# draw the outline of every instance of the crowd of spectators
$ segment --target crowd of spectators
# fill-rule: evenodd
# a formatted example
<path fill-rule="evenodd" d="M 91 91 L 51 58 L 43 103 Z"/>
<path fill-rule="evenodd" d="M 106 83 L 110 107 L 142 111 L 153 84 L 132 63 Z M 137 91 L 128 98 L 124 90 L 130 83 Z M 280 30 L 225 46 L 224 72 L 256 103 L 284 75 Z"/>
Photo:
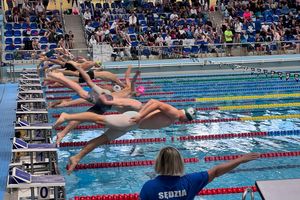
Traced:
<path fill-rule="evenodd" d="M 6 37 L 5 41 L 6 45 L 5 50 L 9 51 L 16 50 L 44 50 L 50 48 L 55 48 L 58 46 L 68 48 L 73 48 L 73 33 L 63 34 L 63 25 L 58 10 L 47 10 L 49 0 L 18 0 L 14 1 L 10 0 L 6 0 L 7 9 L 5 15 L 5 30 L 4 34 Z M 20 53 L 19 57 L 24 59 L 23 54 Z M 18 55 L 14 56 L 18 58 Z"/>
<path fill-rule="evenodd" d="M 292 0 L 269 0 L 265 1 L 261 0 L 251 0 L 247 1 L 243 0 L 222 0 L 220 3 L 222 12 L 225 18 L 221 28 L 224 34 L 225 42 L 241 43 L 245 52 L 255 51 L 259 54 L 266 52 L 271 54 L 272 50 L 282 51 L 286 54 L 288 49 L 296 49 L 295 52 L 300 54 L 300 43 L 297 41 L 300 40 L 300 8 L 296 1 Z M 225 36 L 227 32 L 228 37 Z"/>
<path fill-rule="evenodd" d="M 300 49 L 299 43 L 294 41 L 300 38 L 299 33 L 299 26 L 300 12 L 297 8 L 296 1 L 288 0 L 270 0 L 266 1 L 258 0 L 220 0 L 215 10 L 223 12 L 224 21 L 219 23 L 220 26 L 214 27 L 207 15 L 210 9 L 207 0 L 200 1 L 164 2 L 158 1 L 133 5 L 126 5 L 116 2 L 110 5 L 106 3 L 102 4 L 98 3 L 94 5 L 88 1 L 80 5 L 88 38 L 89 45 L 104 43 L 108 43 L 114 48 L 114 52 L 134 57 L 130 54 L 134 53 L 137 45 L 147 46 L 150 54 L 158 53 L 152 50 L 153 46 L 170 47 L 163 49 L 173 53 L 179 52 L 174 45 L 197 45 L 197 48 L 181 48 L 181 54 L 190 53 L 218 53 L 218 51 L 228 50 L 226 55 L 231 55 L 232 43 L 243 43 L 234 47 L 242 48 L 245 54 L 256 51 L 258 54 L 266 52 L 270 53 L 275 50 L 287 52 L 287 50 L 295 47 L 298 53 Z"/>

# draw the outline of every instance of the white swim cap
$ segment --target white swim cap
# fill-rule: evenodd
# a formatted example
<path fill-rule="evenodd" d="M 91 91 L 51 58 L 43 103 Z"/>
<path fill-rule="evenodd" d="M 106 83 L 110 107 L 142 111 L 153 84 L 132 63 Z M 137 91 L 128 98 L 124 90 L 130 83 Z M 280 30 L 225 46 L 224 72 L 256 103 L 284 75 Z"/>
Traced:
<path fill-rule="evenodd" d="M 190 121 L 192 121 L 196 116 L 196 112 L 194 108 L 190 107 L 186 108 L 184 110 L 186 118 Z"/>
<path fill-rule="evenodd" d="M 114 85 L 113 87 L 113 91 L 118 92 L 122 90 L 122 89 L 120 85 Z"/>

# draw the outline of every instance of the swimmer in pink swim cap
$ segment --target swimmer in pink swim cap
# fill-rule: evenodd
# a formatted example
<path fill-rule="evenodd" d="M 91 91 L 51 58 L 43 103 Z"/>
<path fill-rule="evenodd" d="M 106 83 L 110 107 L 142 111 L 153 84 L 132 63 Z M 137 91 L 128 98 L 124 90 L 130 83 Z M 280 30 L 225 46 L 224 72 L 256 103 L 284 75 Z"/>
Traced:
<path fill-rule="evenodd" d="M 145 89 L 144 86 L 140 86 L 136 87 L 136 96 L 140 96 L 144 94 L 145 93 Z"/>

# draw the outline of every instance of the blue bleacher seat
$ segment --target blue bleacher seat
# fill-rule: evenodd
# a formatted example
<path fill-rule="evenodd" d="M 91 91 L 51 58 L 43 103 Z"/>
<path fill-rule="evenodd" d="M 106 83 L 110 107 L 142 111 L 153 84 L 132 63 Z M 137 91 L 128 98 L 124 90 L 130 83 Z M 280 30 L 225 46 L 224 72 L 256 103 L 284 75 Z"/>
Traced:
<path fill-rule="evenodd" d="M 41 29 L 39 32 L 40 37 L 41 36 L 45 36 L 44 35 L 46 31 L 47 30 Z"/>
<path fill-rule="evenodd" d="M 31 30 L 31 36 L 38 36 L 39 34 L 38 30 Z"/>
<path fill-rule="evenodd" d="M 136 41 L 132 41 L 134 42 L 131 42 L 131 46 L 135 47 L 139 45 L 137 44 L 140 42 Z"/>
<path fill-rule="evenodd" d="M 96 3 L 96 7 L 98 8 L 102 8 L 102 4 L 100 3 Z"/>
<path fill-rule="evenodd" d="M 30 26 L 26 23 L 22 23 L 21 27 L 23 28 L 21 29 L 26 29 Z"/>
<path fill-rule="evenodd" d="M 9 53 L 8 52 L 5 56 L 5 60 L 13 60 L 14 58 L 13 59 L 13 54 Z"/>
<path fill-rule="evenodd" d="M 15 30 L 14 32 L 14 36 L 19 37 L 21 36 L 21 31 L 19 30 Z"/>
<path fill-rule="evenodd" d="M 5 25 L 5 29 L 8 30 L 12 30 L 13 26 L 11 23 L 6 23 Z"/>
<path fill-rule="evenodd" d="M 96 21 L 93 21 L 91 25 L 91 27 L 96 28 L 98 28 L 100 25 L 100 23 Z"/>
<path fill-rule="evenodd" d="M 12 10 L 6 10 L 5 12 L 5 16 L 8 16 L 12 14 L 11 11 Z"/>
<path fill-rule="evenodd" d="M 37 21 L 37 17 L 35 16 L 30 16 L 30 22 L 36 22 Z"/>
<path fill-rule="evenodd" d="M 41 45 L 41 49 L 43 50 L 47 48 L 49 46 L 47 45 Z"/>
<path fill-rule="evenodd" d="M 137 40 L 137 38 L 135 34 L 131 34 L 130 36 L 129 34 L 131 41 L 133 41 Z"/>
<path fill-rule="evenodd" d="M 191 48 L 187 47 L 184 47 L 183 50 L 183 54 L 186 55 L 190 54 L 191 52 Z"/>
<path fill-rule="evenodd" d="M 14 44 L 22 44 L 22 42 L 21 38 L 15 38 L 14 40 Z"/>
<path fill-rule="evenodd" d="M 146 26 L 147 24 L 148 23 L 144 20 L 140 20 L 139 23 L 141 26 Z"/>
<path fill-rule="evenodd" d="M 128 30 L 128 34 L 132 34 L 135 33 L 134 27 L 129 27 Z"/>
<path fill-rule="evenodd" d="M 29 53 L 25 53 L 23 54 L 22 55 L 22 59 L 27 60 L 31 60 L 31 54 Z"/>
<path fill-rule="evenodd" d="M 15 49 L 16 48 L 12 45 L 9 45 L 5 47 L 5 51 L 14 51 Z"/>
<path fill-rule="evenodd" d="M 38 27 L 37 23 L 31 23 L 30 26 L 31 29 L 37 29 Z"/>
<path fill-rule="evenodd" d="M 279 17 L 277 15 L 273 15 L 273 19 L 275 22 L 279 22 Z"/>
<path fill-rule="evenodd" d="M 23 43 L 25 43 L 25 42 L 30 40 L 30 38 L 26 37 L 24 38 L 23 39 Z"/>
<path fill-rule="evenodd" d="M 13 44 L 13 42 L 12 38 L 6 38 L 5 40 L 5 44 Z"/>
<path fill-rule="evenodd" d="M 109 4 L 108 3 L 104 3 L 103 6 L 104 9 L 109 8 L 110 8 Z"/>
<path fill-rule="evenodd" d="M 191 53 L 196 54 L 200 51 L 199 50 L 198 46 L 192 46 L 191 49 Z"/>
<path fill-rule="evenodd" d="M 52 49 L 57 48 L 57 45 L 55 44 L 50 44 L 50 47 L 48 48 Z"/>
<path fill-rule="evenodd" d="M 13 34 L 14 33 L 10 30 L 6 31 L 5 30 L 4 35 L 7 37 L 11 37 Z"/>
<path fill-rule="evenodd" d="M 142 56 L 143 55 L 147 57 L 149 57 L 151 54 L 150 50 L 148 48 L 144 48 L 142 52 Z"/>
<path fill-rule="evenodd" d="M 14 23 L 13 28 L 16 29 L 21 29 L 22 27 L 21 28 L 21 24 L 17 23 Z"/>
<path fill-rule="evenodd" d="M 48 39 L 45 37 L 41 37 L 39 42 L 43 44 L 48 43 Z"/>
<path fill-rule="evenodd" d="M 248 40 L 248 42 L 252 43 L 255 42 L 255 37 L 249 37 Z"/>

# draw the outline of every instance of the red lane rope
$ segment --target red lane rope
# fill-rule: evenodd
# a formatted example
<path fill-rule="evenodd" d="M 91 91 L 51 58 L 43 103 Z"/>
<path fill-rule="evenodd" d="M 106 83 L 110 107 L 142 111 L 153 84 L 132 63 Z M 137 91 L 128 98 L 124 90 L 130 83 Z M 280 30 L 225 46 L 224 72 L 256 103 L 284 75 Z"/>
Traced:
<path fill-rule="evenodd" d="M 45 92 L 46 94 L 61 93 L 75 93 L 75 91 L 73 90 L 68 89 L 64 90 L 46 90 Z M 149 86 L 144 88 L 147 90 L 152 89 L 159 89 L 162 87 L 158 86 Z"/>
<path fill-rule="evenodd" d="M 139 198 L 139 194 L 137 193 L 132 193 L 130 194 L 106 194 L 102 195 L 86 196 L 76 196 L 75 195 L 74 200 L 138 200 Z M 256 186 L 243 186 L 239 187 L 221 188 L 203 189 L 197 194 L 200 195 L 213 195 L 228 194 L 243 193 L 247 188 L 251 188 L 253 192 L 257 192 L 257 190 Z"/>
<path fill-rule="evenodd" d="M 181 136 L 176 139 L 180 141 L 195 140 L 206 140 L 221 139 L 234 138 L 251 137 L 261 137 L 268 136 L 268 133 L 266 132 L 248 132 L 244 133 L 237 133 L 219 134 L 206 135 L 190 136 Z"/>
<path fill-rule="evenodd" d="M 300 156 L 300 151 L 296 151 L 292 152 L 276 152 L 262 153 L 260 154 L 260 158 L 264 158 L 281 157 L 291 157 Z M 232 160 L 240 157 L 243 155 L 227 155 L 223 156 L 208 156 L 204 157 L 205 162 L 215 161 Z"/>
<path fill-rule="evenodd" d="M 153 84 L 153 81 L 139 81 L 141 82 L 137 82 L 134 84 Z M 48 86 L 48 88 L 67 88 L 64 86 Z M 97 83 L 102 82 L 106 82 L 108 81 L 98 80 L 93 80 L 93 82 Z M 82 83 L 79 85 L 83 86 L 87 86 L 87 84 L 86 83 Z"/>
<path fill-rule="evenodd" d="M 111 162 L 107 162 L 89 163 L 77 164 L 75 168 L 75 170 L 93 169 L 100 168 L 108 168 L 123 167 L 142 166 L 147 166 L 152 165 L 156 162 L 153 160 L 140 160 L 138 161 L 129 161 Z M 199 159 L 197 158 L 185 158 L 184 161 L 184 163 L 194 163 L 199 162 Z M 66 167 L 67 171 L 69 169 L 69 165 L 67 165 Z"/>
<path fill-rule="evenodd" d="M 149 96 L 164 95 L 172 95 L 175 93 L 173 92 L 149 92 L 151 93 L 146 93 L 142 95 L 145 96 Z M 72 97 L 70 96 L 57 96 L 59 97 L 46 96 L 46 99 L 49 100 L 56 100 L 65 99 L 69 99 Z"/>
<path fill-rule="evenodd" d="M 195 120 L 187 122 L 175 122 L 174 124 L 178 125 L 181 124 L 189 124 L 202 123 L 206 123 L 223 122 L 237 121 L 241 121 L 241 119 L 239 118 L 224 118 L 222 119 L 213 119 L 199 120 Z M 104 128 L 104 126 L 102 125 L 81 125 L 79 126 L 78 126 L 74 129 L 95 129 Z M 61 126 L 57 128 L 55 129 L 57 130 L 61 130 L 65 128 L 65 126 Z"/>
<path fill-rule="evenodd" d="M 111 141 L 108 143 L 106 143 L 112 145 L 121 144 L 130 144 L 147 143 L 159 143 L 166 142 L 166 138 L 140 138 L 138 139 L 131 139 L 115 140 Z M 89 142 L 85 141 L 81 141 L 77 142 L 64 142 L 60 143 L 60 147 L 73 147 L 84 146 Z"/>
<path fill-rule="evenodd" d="M 161 102 L 195 102 L 195 100 L 193 97 L 192 99 L 188 99 L 174 100 L 173 99 L 167 100 L 161 100 Z M 86 103 L 84 104 L 78 104 L 70 106 L 65 106 L 68 107 L 85 107 L 92 106 L 94 105 L 90 103 Z M 58 109 L 56 108 L 50 108 L 53 109 Z M 70 99 L 71 99 L 71 97 L 67 98 Z M 143 102 L 141 103 L 145 103 L 147 102 Z"/>

